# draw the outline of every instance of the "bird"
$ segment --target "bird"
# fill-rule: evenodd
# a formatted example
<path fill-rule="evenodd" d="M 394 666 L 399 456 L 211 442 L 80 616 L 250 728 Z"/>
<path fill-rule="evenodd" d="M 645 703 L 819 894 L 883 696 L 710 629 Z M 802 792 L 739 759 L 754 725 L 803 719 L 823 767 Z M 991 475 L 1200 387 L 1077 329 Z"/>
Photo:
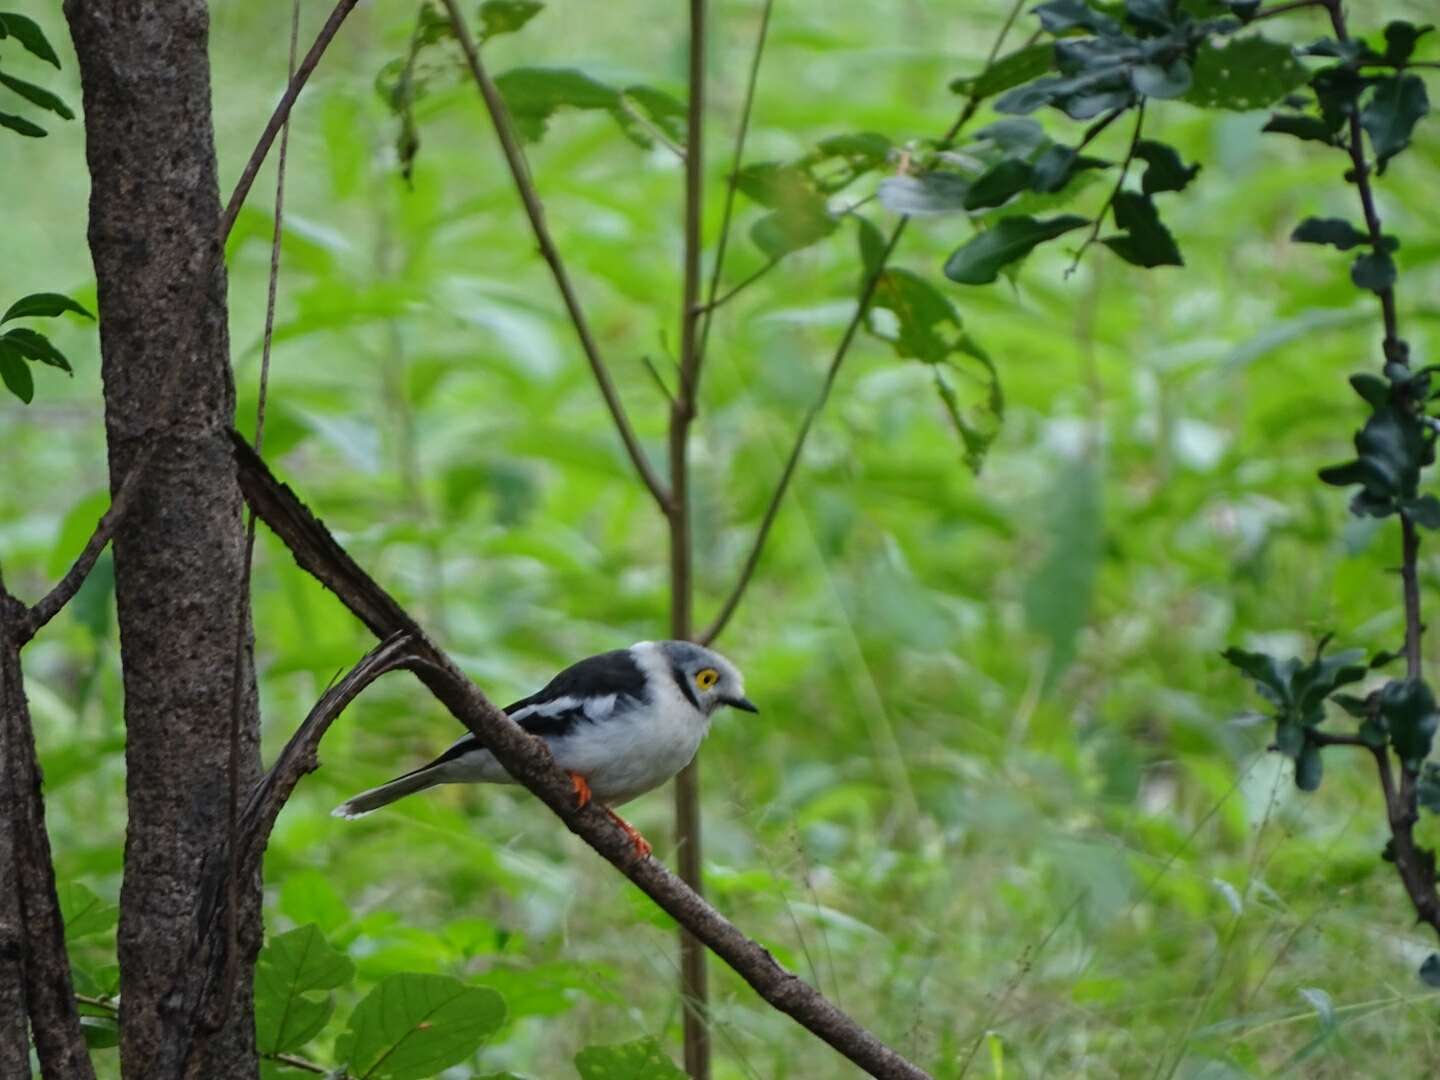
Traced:
<path fill-rule="evenodd" d="M 742 675 L 732 662 L 711 649 L 688 641 L 647 641 L 585 658 L 561 671 L 540 691 L 509 706 L 503 711 L 526 732 L 545 741 L 556 763 L 569 774 L 579 808 L 594 799 L 627 835 L 641 859 L 653 850 L 643 836 L 612 809 L 660 786 L 691 762 L 709 729 L 712 716 L 724 706 L 758 714 L 759 708 L 746 697 Z M 352 797 L 331 811 L 334 816 L 352 820 L 416 792 L 447 783 L 512 783 L 516 782 L 472 733 L 466 733 L 430 763 Z"/>

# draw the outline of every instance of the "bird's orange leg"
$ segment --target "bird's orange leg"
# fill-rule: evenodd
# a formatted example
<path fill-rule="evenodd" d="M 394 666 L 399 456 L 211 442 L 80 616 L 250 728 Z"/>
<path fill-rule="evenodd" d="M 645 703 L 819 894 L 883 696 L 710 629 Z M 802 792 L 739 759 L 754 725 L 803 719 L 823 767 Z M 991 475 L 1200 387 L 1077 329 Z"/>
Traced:
<path fill-rule="evenodd" d="M 592 796 L 591 790 L 585 778 L 576 772 L 568 772 L 576 798 L 578 808 L 582 809 L 590 803 Z"/>
<path fill-rule="evenodd" d="M 648 858 L 653 850 L 651 844 L 629 823 L 607 807 L 603 807 L 609 816 L 625 833 L 632 843 L 638 857 L 642 858 Z"/>

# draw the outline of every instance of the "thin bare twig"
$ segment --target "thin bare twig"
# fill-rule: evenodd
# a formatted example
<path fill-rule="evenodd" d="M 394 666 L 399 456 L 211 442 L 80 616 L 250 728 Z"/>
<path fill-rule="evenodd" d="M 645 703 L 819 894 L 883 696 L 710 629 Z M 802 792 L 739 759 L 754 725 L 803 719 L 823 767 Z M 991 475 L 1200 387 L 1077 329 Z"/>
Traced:
<path fill-rule="evenodd" d="M 368 576 L 298 499 L 271 474 L 238 433 L 233 433 L 240 484 L 248 502 L 291 550 L 300 566 L 318 579 L 382 639 L 404 631 L 406 637 L 395 639 L 418 678 L 495 756 L 512 777 L 542 800 L 566 825 L 742 976 L 767 1001 L 829 1044 L 873 1077 L 928 1080 L 926 1073 L 872 1035 L 803 980 L 780 966 L 763 946 L 750 939 L 656 859 L 638 857 L 630 839 L 595 802 L 578 808 L 568 775 L 557 767 L 544 743 L 526 733 L 495 706 L 385 591 Z"/>
<path fill-rule="evenodd" d="M 241 884 L 239 869 L 239 808 L 242 717 L 247 653 L 250 640 L 250 595 L 256 534 L 256 516 L 252 508 L 248 513 L 240 585 L 237 591 L 236 639 L 231 688 L 228 762 L 227 767 L 227 828 L 229 857 L 228 892 L 225 921 L 226 960 L 220 1004 L 224 1016 L 228 1014 L 240 971 L 239 926 L 239 903 Z M 256 415 L 255 445 L 257 454 L 262 452 L 284 220 L 284 192 L 290 125 L 288 112 L 282 122 L 277 163 L 272 236 Z M 298 46 L 300 0 L 292 0 L 287 76 L 294 79 Z"/>
<path fill-rule="evenodd" d="M 1327 6 L 1327 0 L 1291 0 L 1291 2 L 1283 3 L 1257 11 L 1248 21 L 1255 22 L 1303 9 Z"/>
<path fill-rule="evenodd" d="M 751 284 L 778 263 L 780 259 L 773 259 L 760 270 L 730 290 L 723 298 L 716 299 L 723 270 L 738 189 L 738 181 L 745 144 L 747 139 L 763 54 L 775 0 L 765 0 L 753 50 L 741 112 L 732 153 L 717 247 L 707 291 L 707 297 L 698 350 L 702 359 L 707 349 L 714 310 Z"/>
<path fill-rule="evenodd" d="M 1123 188 L 1130 167 L 1133 162 L 1143 128 L 1145 105 L 1145 100 L 1142 96 L 1137 107 L 1136 121 L 1126 155 L 1121 164 L 1118 178 L 1109 195 L 1097 215 L 1089 233 L 1075 255 L 1071 264 L 1065 271 L 1065 277 L 1070 277 L 1078 267 L 1085 253 L 1096 241 L 1116 198 Z M 1098 134 L 1113 116 L 1092 127 L 1093 134 Z M 1087 133 L 1087 143 L 1094 135 Z"/>
<path fill-rule="evenodd" d="M 776 487 L 770 499 L 739 576 L 714 620 L 699 639 L 704 644 L 712 643 L 728 625 L 756 570 L 773 525 L 804 450 L 810 430 L 826 403 L 837 376 L 868 310 L 887 262 L 903 235 L 909 219 L 903 216 L 892 232 L 878 262 L 865 281 L 857 306 L 835 350 L 820 390 L 803 419 Z"/>
<path fill-rule="evenodd" d="M 292 108 L 333 38 L 359 0 L 337 0 L 336 5 L 305 56 L 291 76 L 288 85 L 243 169 L 222 216 L 221 238 L 227 237 L 276 135 L 287 122 Z"/>
<path fill-rule="evenodd" d="M 702 330 L 702 353 L 710 323 L 710 317 L 713 312 L 726 304 L 778 266 L 782 260 L 778 258 L 773 258 L 721 295 L 707 300 L 703 307 L 705 324 Z"/>
<path fill-rule="evenodd" d="M 668 512 L 671 499 L 649 461 L 629 421 L 620 398 L 544 218 L 543 206 L 525 163 L 524 156 L 503 98 L 483 65 L 477 46 L 455 0 L 443 0 L 452 26 L 464 53 L 469 69 L 486 106 L 508 167 L 525 210 L 542 257 L 548 265 L 593 374 L 623 443 L 640 477 L 662 510 Z M 687 149 L 687 158 L 695 156 L 693 147 Z"/>
<path fill-rule="evenodd" d="M 218 242 L 197 281 L 194 303 L 201 302 L 209 289 L 213 272 L 223 257 L 224 246 L 246 195 L 278 132 L 287 121 L 292 108 L 309 77 L 344 20 L 359 0 L 339 0 L 274 110 L 245 167 L 221 219 Z M 132 503 L 161 439 L 152 438 L 142 447 L 82 551 L 56 585 L 30 609 L 22 629 L 22 644 L 29 640 L 70 602 L 83 584 Z M 157 414 L 168 419 L 172 415 L 177 398 L 181 372 L 188 366 L 182 362 L 192 343 L 179 352 L 159 396 Z"/>

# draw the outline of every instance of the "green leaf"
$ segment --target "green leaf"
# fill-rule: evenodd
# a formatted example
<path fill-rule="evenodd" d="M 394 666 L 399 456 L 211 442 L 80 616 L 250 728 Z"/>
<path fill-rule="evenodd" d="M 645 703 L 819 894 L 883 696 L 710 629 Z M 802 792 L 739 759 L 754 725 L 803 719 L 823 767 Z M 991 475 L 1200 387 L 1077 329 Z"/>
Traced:
<path fill-rule="evenodd" d="M 1348 381 L 1360 396 L 1374 408 L 1379 408 L 1391 403 L 1391 384 L 1381 377 L 1368 373 L 1358 373 L 1351 376 Z"/>
<path fill-rule="evenodd" d="M 1334 146 L 1334 133 L 1332 128 L 1320 118 L 1298 114 L 1274 114 L 1261 130 L 1265 132 L 1286 134 L 1308 141 L 1315 141 Z"/>
<path fill-rule="evenodd" d="M 1368 242 L 1368 236 L 1343 219 L 1310 217 L 1304 220 L 1293 230 L 1290 238 L 1293 242 L 1310 243 L 1334 246 L 1343 251 Z"/>
<path fill-rule="evenodd" d="M 1083 0 L 1048 0 L 1031 10 L 1039 18 L 1043 28 L 1052 34 L 1061 34 L 1074 29 L 1081 29 L 1105 36 L 1118 36 L 1124 34 L 1120 25 L 1113 17 L 1093 9 Z"/>
<path fill-rule="evenodd" d="M 1402 505 L 1402 510 L 1417 524 L 1428 529 L 1440 529 L 1440 500 L 1433 495 L 1425 494 L 1416 499 L 1408 501 Z"/>
<path fill-rule="evenodd" d="M 1112 207 L 1116 224 L 1126 232 L 1122 235 L 1105 238 L 1101 242 L 1126 261 L 1146 269 L 1167 265 L 1183 266 L 1183 259 L 1170 233 L 1160 220 L 1153 202 L 1148 196 L 1122 190 L 1115 195 Z"/>
<path fill-rule="evenodd" d="M 1056 143 L 1045 149 L 1034 162 L 1029 186 L 1033 191 L 1044 194 L 1060 192 L 1076 174 L 1089 169 L 1106 168 L 1110 163 L 1101 159 L 1077 154 L 1076 150 Z"/>
<path fill-rule="evenodd" d="M 25 357 L 57 368 L 73 375 L 73 371 L 67 359 L 50 341 L 43 333 L 26 328 L 14 328 L 0 336 L 0 341 Z"/>
<path fill-rule="evenodd" d="M 1393 260 L 1388 253 L 1371 251 L 1357 256 L 1351 268 L 1351 279 L 1356 286 L 1378 292 L 1393 287 L 1396 279 L 1396 268 Z"/>
<path fill-rule="evenodd" d="M 118 923 L 119 913 L 118 907 L 102 899 L 80 882 L 71 881 L 61 883 L 57 887 L 66 940 L 71 941 L 108 931 Z"/>
<path fill-rule="evenodd" d="M 470 987 L 448 976 L 404 973 L 388 975 L 357 1005 L 350 1018 L 346 1039 L 349 1071 L 359 1080 L 422 1080 L 465 1060 L 502 1026 L 506 1013 L 504 1001 L 496 991 L 481 987 Z"/>
<path fill-rule="evenodd" d="M 9 75 L 0 70 L 0 83 L 38 107 L 54 113 L 67 120 L 74 119 L 74 113 L 59 97 L 44 88 Z"/>
<path fill-rule="evenodd" d="M 510 70 L 497 77 L 495 83 L 504 98 L 520 137 L 527 142 L 538 142 L 543 138 L 549 121 L 555 112 L 563 107 L 581 110 L 603 110 L 615 115 L 622 109 L 619 91 L 576 69 L 524 67 Z"/>
<path fill-rule="evenodd" d="M 7 128 L 27 137 L 44 137 L 48 134 L 45 129 L 20 116 L 0 112 L 0 127 Z"/>
<path fill-rule="evenodd" d="M 1104 525 L 1101 476 L 1098 467 L 1090 461 L 1079 460 L 1067 463 L 1055 472 L 1048 496 L 1050 546 L 1044 560 L 1025 584 L 1024 603 L 1027 624 L 1046 638 L 1049 645 L 1044 686 L 1048 691 L 1073 658 L 1079 634 L 1087 622 L 1093 589 L 1103 549 Z"/>
<path fill-rule="evenodd" d="M 29 404 L 33 399 L 34 390 L 33 377 L 28 364 L 16 351 L 4 347 L 4 343 L 0 340 L 0 379 L 10 391 L 24 403 Z"/>
<path fill-rule="evenodd" d="M 1432 813 L 1440 814 L 1440 766 L 1433 762 L 1426 762 L 1422 768 L 1416 783 L 1416 792 L 1419 805 Z"/>
<path fill-rule="evenodd" d="M 622 103 L 637 107 L 642 115 L 674 144 L 683 147 L 687 136 L 687 111 L 683 103 L 668 93 L 644 84 L 626 87 L 622 95 Z M 623 108 L 618 119 L 627 136 L 639 145 L 648 148 L 654 144 L 653 134 L 632 117 L 629 110 Z"/>
<path fill-rule="evenodd" d="M 999 206 L 1029 185 L 1033 174 L 1033 167 L 1027 162 L 1017 158 L 1006 158 L 997 163 L 976 179 L 965 194 L 963 204 L 965 209 L 971 210 Z"/>
<path fill-rule="evenodd" d="M 575 1065 L 582 1080 L 685 1080 L 685 1075 L 664 1052 L 657 1039 L 647 1038 L 623 1044 L 587 1047 L 575 1056 Z"/>
<path fill-rule="evenodd" d="M 880 231 L 869 219 L 857 214 L 855 218 L 857 225 L 857 237 L 862 266 L 866 280 L 880 269 L 886 246 L 886 239 Z"/>
<path fill-rule="evenodd" d="M 116 1047 L 121 1039 L 117 1020 L 113 1016 L 90 1015 L 82 1015 L 79 1020 L 83 1036 L 88 1047 L 92 1049 L 106 1049 Z"/>
<path fill-rule="evenodd" d="M 545 7 L 539 0 L 486 0 L 480 5 L 479 13 L 481 24 L 479 35 L 481 42 L 487 41 L 494 37 L 519 31 Z"/>
<path fill-rule="evenodd" d="M 978 100 L 983 100 L 1035 79 L 1050 71 L 1054 62 L 1054 49 L 1050 43 L 1036 43 L 1007 54 L 997 59 L 976 76 L 955 79 L 950 84 L 950 90 Z"/>
<path fill-rule="evenodd" d="M 1296 760 L 1295 771 L 1295 782 L 1299 790 L 1310 792 L 1317 790 L 1323 778 L 1323 764 L 1320 747 L 1308 742 L 1301 750 Z"/>
<path fill-rule="evenodd" d="M 750 230 L 751 240 L 772 260 L 809 246 L 829 236 L 838 228 L 838 221 L 825 210 L 822 203 L 772 211 L 757 221 Z"/>
<path fill-rule="evenodd" d="M 1383 174 L 1389 160 L 1408 146 L 1416 123 L 1428 112 L 1429 104 L 1425 84 L 1418 75 L 1401 74 L 1378 82 L 1360 114 L 1360 122 L 1369 137 L 1377 157 L 1377 172 Z"/>
<path fill-rule="evenodd" d="M 878 198 L 883 206 L 894 213 L 912 216 L 934 215 L 963 211 L 970 182 L 957 174 L 942 172 L 930 172 L 913 175 L 887 177 L 878 186 Z"/>
<path fill-rule="evenodd" d="M 1183 57 L 1166 64 L 1141 64 L 1131 70 L 1131 83 L 1136 92 L 1156 99 L 1167 99 L 1181 97 L 1192 86 L 1192 72 L 1189 64 Z"/>
<path fill-rule="evenodd" d="M 979 285 L 995 281 L 1001 269 L 1029 254 L 1038 244 L 1088 224 L 1087 219 L 1074 215 L 1062 215 L 1046 220 L 1039 220 L 1026 216 L 1007 217 L 980 233 L 951 254 L 945 265 L 945 275 L 960 284 Z"/>
<path fill-rule="evenodd" d="M 35 293 L 23 297 L 10 306 L 0 318 L 0 324 L 14 318 L 29 317 L 56 317 L 66 311 L 71 311 L 92 320 L 94 316 L 80 304 L 67 296 L 56 293 Z"/>
<path fill-rule="evenodd" d="M 34 21 L 22 15 L 8 11 L 0 14 L 0 18 L 3 22 L 5 31 L 31 53 L 59 69 L 62 64 L 40 28 Z"/>
<path fill-rule="evenodd" d="M 296 1050 L 314 1038 L 324 1027 L 333 1011 L 334 1003 L 331 995 L 316 998 L 316 992 L 333 990 L 346 984 L 353 978 L 355 967 L 346 956 L 330 946 L 317 926 L 310 924 L 269 939 L 259 956 L 255 972 L 255 1018 L 257 1045 L 263 1053 L 280 1053 Z"/>
<path fill-rule="evenodd" d="M 1310 72 L 1294 56 L 1290 46 L 1257 35 L 1238 39 L 1210 38 L 1201 44 L 1195 56 L 1192 83 L 1181 99 L 1192 105 L 1234 111 L 1246 111 L 1268 107 L 1308 81 Z"/>
<path fill-rule="evenodd" d="M 1142 192 L 1147 195 L 1163 192 L 1176 192 L 1184 190 L 1201 169 L 1199 163 L 1186 167 L 1175 148 L 1153 140 L 1140 140 L 1135 147 L 1135 156 L 1147 164 L 1142 183 Z"/>
<path fill-rule="evenodd" d="M 1380 711 L 1386 721 L 1392 743 L 1397 753 L 1408 768 L 1418 770 L 1430 751 L 1437 726 L 1440 722 L 1433 693 L 1424 681 L 1419 679 L 1393 680 L 1382 689 L 1380 700 Z"/>
<path fill-rule="evenodd" d="M 1387 24 L 1384 30 L 1386 45 L 1384 60 L 1391 65 L 1399 65 L 1408 61 L 1419 38 L 1434 29 L 1430 24 L 1416 28 L 1412 23 L 1397 20 Z"/>

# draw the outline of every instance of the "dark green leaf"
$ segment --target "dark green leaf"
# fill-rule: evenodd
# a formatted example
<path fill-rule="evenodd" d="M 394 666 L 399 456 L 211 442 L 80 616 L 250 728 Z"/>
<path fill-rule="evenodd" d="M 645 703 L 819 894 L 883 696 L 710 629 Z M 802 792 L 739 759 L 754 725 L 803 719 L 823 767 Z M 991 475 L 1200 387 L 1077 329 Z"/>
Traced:
<path fill-rule="evenodd" d="M 1384 28 L 1386 44 L 1384 59 L 1388 64 L 1399 65 L 1408 61 L 1419 38 L 1435 28 L 1430 25 L 1418 27 L 1404 21 L 1393 21 Z"/>
<path fill-rule="evenodd" d="M 255 1018 L 257 1045 L 262 1052 L 274 1054 L 296 1050 L 320 1033 L 331 1015 L 334 1005 L 331 995 L 316 996 L 318 992 L 333 990 L 348 983 L 354 975 L 354 966 L 346 956 L 329 945 L 317 926 L 310 924 L 269 939 L 259 957 L 255 973 Z"/>
<path fill-rule="evenodd" d="M 622 101 L 638 108 L 643 116 L 677 146 L 684 147 L 687 131 L 687 114 L 684 104 L 668 93 L 647 85 L 639 84 L 625 88 Z M 653 144 L 653 137 L 643 124 L 633 120 L 628 110 L 622 110 L 622 115 L 617 118 L 628 136 L 639 145 L 647 147 Z"/>
<path fill-rule="evenodd" d="M 1295 771 L 1295 783 L 1300 790 L 1310 792 L 1315 791 L 1320 785 L 1323 775 L 1323 764 L 1320 748 L 1313 744 L 1306 744 L 1301 750 L 1296 760 Z"/>
<path fill-rule="evenodd" d="M 1424 985 L 1434 988 L 1440 988 L 1440 954 L 1430 953 L 1420 967 L 1418 973 L 1420 980 Z"/>
<path fill-rule="evenodd" d="M 1131 69 L 1131 83 L 1136 92 L 1156 99 L 1166 99 L 1180 97 L 1192 86 L 1192 72 L 1189 63 L 1182 58 L 1173 61 L 1167 65 L 1155 64 L 1141 64 Z"/>
<path fill-rule="evenodd" d="M 1310 217 L 1302 221 L 1292 232 L 1290 239 L 1295 242 L 1333 245 L 1343 251 L 1368 242 L 1368 236 L 1343 219 Z"/>
<path fill-rule="evenodd" d="M 0 379 L 11 392 L 23 402 L 28 404 L 33 400 L 34 388 L 32 374 L 26 361 L 15 351 L 4 347 L 4 343 L 0 341 Z"/>
<path fill-rule="evenodd" d="M 1042 193 L 1053 193 L 1062 190 L 1075 174 L 1084 170 L 1108 167 L 1110 163 L 1097 158 L 1077 154 L 1075 150 L 1058 143 L 1047 148 L 1034 162 L 1030 184 L 1032 190 Z"/>
<path fill-rule="evenodd" d="M 1310 72 L 1295 59 L 1290 46 L 1255 35 L 1238 39 L 1210 38 L 1201 44 L 1194 59 L 1191 86 L 1182 97 L 1187 103 L 1201 107 L 1238 111 L 1246 111 L 1268 107 L 1308 81 Z"/>
<path fill-rule="evenodd" d="M 1101 241 L 1124 260 L 1138 266 L 1150 268 L 1166 265 L 1183 265 L 1183 260 L 1172 236 L 1160 220 L 1153 203 L 1148 196 L 1122 191 L 1114 195 L 1113 210 L 1116 224 L 1126 232 L 1122 235 L 1105 238 Z"/>
<path fill-rule="evenodd" d="M 1174 147 L 1152 140 L 1140 140 L 1135 147 L 1135 156 L 1148 164 L 1141 184 L 1143 193 L 1149 195 L 1161 192 L 1182 191 L 1198 174 L 1201 167 L 1199 163 L 1186 167 Z"/>
<path fill-rule="evenodd" d="M 4 27 L 8 34 L 16 39 L 29 52 L 59 69 L 61 65 L 59 59 L 40 28 L 34 21 L 23 15 L 8 11 L 0 15 L 4 22 Z"/>
<path fill-rule="evenodd" d="M 536 0 L 484 0 L 479 9 L 481 24 L 479 35 L 482 42 L 497 36 L 518 31 L 543 9 L 544 4 Z"/>
<path fill-rule="evenodd" d="M 1320 142 L 1329 145 L 1334 145 L 1334 136 L 1331 127 L 1319 118 L 1306 115 L 1290 114 L 1274 114 L 1261 130 L 1265 132 L 1288 134 L 1303 140 Z"/>
<path fill-rule="evenodd" d="M 1428 685 L 1421 679 L 1406 679 L 1389 682 L 1381 692 L 1380 709 L 1389 730 L 1392 744 L 1405 765 L 1412 770 L 1418 770 L 1430 751 L 1438 721 L 1435 699 Z"/>
<path fill-rule="evenodd" d="M 1024 117 L 1009 117 L 989 124 L 977 131 L 974 136 L 975 140 L 989 143 L 1009 156 L 1028 158 L 1051 142 L 1044 129 L 1037 121 Z"/>
<path fill-rule="evenodd" d="M 1028 162 L 1015 158 L 1006 158 L 997 163 L 972 182 L 963 200 L 964 208 L 971 210 L 999 206 L 1028 186 L 1034 170 Z"/>
<path fill-rule="evenodd" d="M 503 1023 L 506 1011 L 503 999 L 492 989 L 468 986 L 448 976 L 404 973 L 387 976 L 359 1003 L 350 1017 L 346 1043 L 349 1072 L 359 1080 L 422 1080 L 461 1062 L 472 1055 Z"/>
<path fill-rule="evenodd" d="M 1043 75 L 1051 69 L 1054 61 L 1054 47 L 1048 43 L 1035 43 L 999 58 L 976 76 L 956 79 L 950 83 L 950 90 L 979 100 L 983 100 L 1011 89 Z"/>
<path fill-rule="evenodd" d="M 1433 495 L 1426 494 L 1403 504 L 1402 509 L 1415 523 L 1429 529 L 1440 529 L 1440 500 Z"/>
<path fill-rule="evenodd" d="M 1416 123 L 1428 112 L 1429 104 L 1425 84 L 1418 75 L 1402 74 L 1377 82 L 1371 95 L 1361 112 L 1360 121 L 1370 139 L 1377 157 L 1377 171 L 1383 174 L 1388 160 L 1408 146 Z"/>
<path fill-rule="evenodd" d="M 1023 257 L 1041 243 L 1088 224 L 1085 218 L 1074 215 L 1062 215 L 1051 219 L 1039 220 L 1026 216 L 1006 217 L 990 228 L 980 233 L 954 252 L 946 262 L 944 271 L 948 278 L 962 284 L 979 285 L 994 282 L 1002 268 Z"/>
<path fill-rule="evenodd" d="M 38 107 L 54 113 L 67 120 L 74 119 L 74 113 L 59 97 L 44 88 L 9 75 L 0 70 L 0 83 Z"/>
<path fill-rule="evenodd" d="M 73 371 L 67 359 L 50 341 L 45 335 L 37 331 L 26 328 L 16 327 L 0 336 L 0 340 L 26 358 L 40 362 L 67 372 L 73 375 Z"/>
<path fill-rule="evenodd" d="M 1382 407 L 1391 401 L 1391 388 L 1389 383 L 1380 377 L 1367 373 L 1358 373 L 1350 376 L 1349 381 L 1352 386 L 1363 399 L 1374 408 Z"/>
<path fill-rule="evenodd" d="M 1336 693 L 1329 698 L 1333 703 L 1339 706 L 1349 715 L 1354 718 L 1363 719 L 1369 715 L 1369 706 L 1366 699 L 1343 693 Z"/>
<path fill-rule="evenodd" d="M 1275 745 L 1275 750 L 1290 759 L 1297 762 L 1305 747 L 1304 728 L 1299 724 L 1293 721 L 1283 720 L 1277 724 Z"/>
<path fill-rule="evenodd" d="M 35 293 L 23 297 L 12 304 L 0 318 L 0 323 L 16 318 L 27 317 L 56 317 L 68 310 L 93 320 L 94 316 L 80 304 L 67 296 L 55 293 Z"/>
<path fill-rule="evenodd" d="M 1416 784 L 1416 792 L 1419 805 L 1432 813 L 1440 814 L 1440 766 L 1433 762 L 1426 762 L 1422 768 Z"/>
<path fill-rule="evenodd" d="M 582 1080 L 685 1080 L 685 1075 L 665 1054 L 658 1040 L 647 1038 L 623 1044 L 586 1047 L 575 1056 L 575 1066 Z"/>
<path fill-rule="evenodd" d="M 1092 8 L 1082 0 L 1048 0 L 1033 9 L 1032 13 L 1039 17 L 1042 27 L 1054 35 L 1079 28 L 1103 35 L 1119 35 L 1123 33 L 1120 25 L 1115 19 Z"/>
<path fill-rule="evenodd" d="M 895 213 L 909 215 L 930 215 L 963 211 L 970 183 L 954 173 L 931 172 L 917 175 L 888 177 L 879 184 L 878 199 L 888 209 Z"/>
<path fill-rule="evenodd" d="M 1356 286 L 1378 292 L 1393 287 L 1396 277 L 1395 263 L 1388 253 L 1372 251 L 1359 255 L 1351 266 L 1351 278 Z"/>
<path fill-rule="evenodd" d="M 20 116 L 0 112 L 0 127 L 7 128 L 27 137 L 45 137 L 47 133 L 45 129 Z"/>

